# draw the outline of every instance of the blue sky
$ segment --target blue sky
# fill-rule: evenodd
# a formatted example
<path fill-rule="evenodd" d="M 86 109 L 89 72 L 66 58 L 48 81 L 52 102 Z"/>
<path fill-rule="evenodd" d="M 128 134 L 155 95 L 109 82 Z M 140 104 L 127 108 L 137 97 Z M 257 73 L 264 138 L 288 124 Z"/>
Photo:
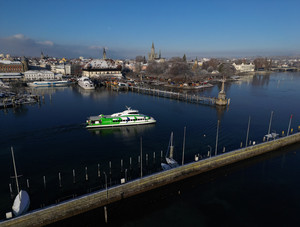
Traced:
<path fill-rule="evenodd" d="M 300 15 L 299 17 L 300 0 L 290 0 L 280 1 L 274 0 L 230 1 L 213 0 L 207 1 L 129 1 L 108 1 L 82 1 L 30 0 L 8 1 L 0 0 L 0 53 L 7 52 L 14 54 L 39 55 L 41 50 L 52 55 L 72 57 L 76 57 L 80 55 L 96 57 L 103 47 L 108 47 L 108 53 L 115 57 L 131 58 L 137 55 L 146 55 L 150 51 L 152 40 L 157 50 L 161 49 L 163 56 L 168 57 L 186 54 L 191 57 L 214 56 L 246 56 L 269 55 L 300 55 Z"/>

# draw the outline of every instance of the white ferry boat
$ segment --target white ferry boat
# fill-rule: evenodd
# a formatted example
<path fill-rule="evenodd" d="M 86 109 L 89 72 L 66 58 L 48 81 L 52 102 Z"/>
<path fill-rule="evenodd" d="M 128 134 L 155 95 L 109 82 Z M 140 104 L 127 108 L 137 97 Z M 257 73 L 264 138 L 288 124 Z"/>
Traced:
<path fill-rule="evenodd" d="M 35 81 L 27 83 L 28 86 L 33 87 L 50 87 L 63 86 L 67 86 L 71 84 L 73 82 L 71 82 L 67 80 L 51 80 L 47 81 Z"/>
<path fill-rule="evenodd" d="M 90 89 L 88 90 L 95 89 L 95 86 L 93 82 L 87 77 L 82 77 L 78 79 L 78 85 L 81 87 L 85 89 Z"/>
<path fill-rule="evenodd" d="M 156 123 L 156 120 L 152 117 L 143 114 L 139 114 L 138 110 L 133 110 L 129 107 L 126 108 L 128 109 L 122 112 L 116 113 L 109 115 L 105 115 L 101 114 L 97 116 L 91 116 L 87 119 L 86 123 L 86 127 L 88 128 L 105 127 L 112 127 L 127 126 L 136 125 L 149 124 Z"/>

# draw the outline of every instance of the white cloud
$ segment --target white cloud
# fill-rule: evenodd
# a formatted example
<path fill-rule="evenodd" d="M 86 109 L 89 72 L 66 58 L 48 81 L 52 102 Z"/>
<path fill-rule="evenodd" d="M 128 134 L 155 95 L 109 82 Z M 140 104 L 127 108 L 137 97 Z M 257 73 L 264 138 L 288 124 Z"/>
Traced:
<path fill-rule="evenodd" d="M 52 46 L 55 44 L 51 41 L 44 41 L 40 42 L 36 42 L 43 45 Z"/>
<path fill-rule="evenodd" d="M 102 46 L 89 46 L 88 48 L 92 50 L 99 50 L 105 48 Z"/>
<path fill-rule="evenodd" d="M 25 39 L 25 35 L 23 34 L 16 34 L 12 36 L 14 37 L 12 38 L 21 39 Z"/>

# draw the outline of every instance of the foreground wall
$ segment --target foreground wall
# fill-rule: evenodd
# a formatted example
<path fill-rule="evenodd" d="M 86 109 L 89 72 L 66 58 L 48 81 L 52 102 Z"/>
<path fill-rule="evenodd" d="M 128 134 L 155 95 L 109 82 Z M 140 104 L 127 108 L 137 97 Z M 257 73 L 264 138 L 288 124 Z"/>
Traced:
<path fill-rule="evenodd" d="M 300 133 L 296 133 L 296 134 L 260 144 L 237 150 L 200 161 L 189 164 L 155 174 L 118 186 L 83 196 L 55 205 L 43 209 L 35 210 L 20 217 L 5 221 L 0 223 L 0 226 L 39 226 L 52 223 L 90 210 L 99 207 L 104 206 L 113 202 L 147 191 L 196 175 L 205 172 L 230 164 L 268 152 L 278 149 L 282 147 L 296 143 L 300 141 Z"/>

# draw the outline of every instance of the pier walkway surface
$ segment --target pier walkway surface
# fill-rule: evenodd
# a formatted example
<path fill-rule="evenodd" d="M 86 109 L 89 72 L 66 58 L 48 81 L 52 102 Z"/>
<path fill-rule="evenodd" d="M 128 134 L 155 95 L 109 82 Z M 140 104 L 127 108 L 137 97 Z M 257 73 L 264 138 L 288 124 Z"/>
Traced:
<path fill-rule="evenodd" d="M 127 87 L 125 88 L 123 87 L 119 89 L 117 88 L 114 90 L 126 90 L 134 92 L 148 95 L 155 96 L 172 99 L 186 102 L 191 103 L 209 105 L 216 105 L 218 98 L 212 97 L 208 97 L 196 95 L 191 95 L 178 92 L 167 91 L 163 90 L 147 88 L 143 87 L 137 87 L 131 86 L 133 87 Z M 228 98 L 227 103 L 229 106 L 230 100 Z"/>
<path fill-rule="evenodd" d="M 148 176 L 117 186 L 89 194 L 66 201 L 59 204 L 32 211 L 22 216 L 0 222 L 0 226 L 40 226 L 52 223 L 93 209 L 99 207 L 105 206 L 111 203 L 151 190 L 180 180 L 224 166 L 278 149 L 285 146 L 300 142 L 300 132 L 298 132 L 289 136 L 239 149 L 208 158 L 200 161 L 191 163 L 175 168 Z"/>

